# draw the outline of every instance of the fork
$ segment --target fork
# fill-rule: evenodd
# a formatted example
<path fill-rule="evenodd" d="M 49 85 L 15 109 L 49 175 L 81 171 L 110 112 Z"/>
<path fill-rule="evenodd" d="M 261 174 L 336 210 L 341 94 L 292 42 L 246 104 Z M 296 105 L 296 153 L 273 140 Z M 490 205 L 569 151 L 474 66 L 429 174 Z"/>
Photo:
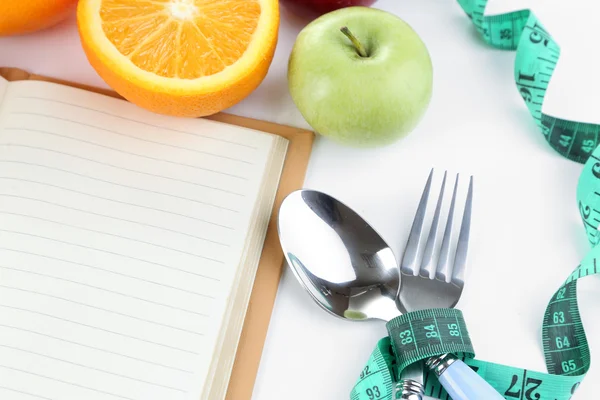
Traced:
<path fill-rule="evenodd" d="M 445 171 L 427 240 L 423 236 L 426 210 L 430 194 L 434 170 L 431 170 L 418 206 L 400 267 L 401 281 L 397 303 L 399 310 L 404 313 L 431 308 L 452 308 L 458 303 L 464 287 L 466 262 L 470 230 L 473 193 L 473 177 L 470 178 L 459 235 L 455 251 L 450 250 L 453 235 L 454 215 L 459 178 L 457 173 L 450 206 L 437 262 L 434 256 L 439 240 L 438 229 L 447 176 Z M 434 372 L 442 385 L 453 400 L 503 400 L 504 398 L 488 383 L 463 362 L 450 354 L 445 354 L 438 357 L 432 357 L 426 361 L 426 366 Z M 419 362 L 408 367 L 402 377 L 402 381 L 398 384 L 394 398 L 409 399 L 420 399 L 423 394 L 423 365 Z M 422 250 L 423 256 L 419 263 L 419 254 Z M 403 397 L 396 397 L 399 393 Z"/>

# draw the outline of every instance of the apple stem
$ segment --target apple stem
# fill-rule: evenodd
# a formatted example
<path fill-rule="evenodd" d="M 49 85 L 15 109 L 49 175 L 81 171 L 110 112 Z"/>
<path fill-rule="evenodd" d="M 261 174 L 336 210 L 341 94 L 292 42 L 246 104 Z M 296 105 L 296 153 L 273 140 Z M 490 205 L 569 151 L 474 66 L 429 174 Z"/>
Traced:
<path fill-rule="evenodd" d="M 358 54 L 362 57 L 368 57 L 367 51 L 360 41 L 359 41 L 357 37 L 352 34 L 348 27 L 345 26 L 340 29 L 342 33 L 344 33 L 350 40 L 354 46 Z"/>

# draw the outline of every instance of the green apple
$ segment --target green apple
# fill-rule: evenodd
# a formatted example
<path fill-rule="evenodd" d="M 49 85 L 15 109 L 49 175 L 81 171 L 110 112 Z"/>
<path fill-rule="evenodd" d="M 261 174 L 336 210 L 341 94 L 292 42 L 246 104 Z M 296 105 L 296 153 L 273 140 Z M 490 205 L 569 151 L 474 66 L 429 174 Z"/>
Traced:
<path fill-rule="evenodd" d="M 288 79 L 289 89 L 294 102 L 303 116 L 316 132 L 344 144 L 357 147 L 371 147 L 389 144 L 405 136 L 414 129 L 423 116 L 429 104 L 432 92 L 433 71 L 429 53 L 423 41 L 407 23 L 391 13 L 377 9 L 359 6 L 340 9 L 326 14 L 309 23 L 299 34 L 292 50 L 288 65 Z"/>

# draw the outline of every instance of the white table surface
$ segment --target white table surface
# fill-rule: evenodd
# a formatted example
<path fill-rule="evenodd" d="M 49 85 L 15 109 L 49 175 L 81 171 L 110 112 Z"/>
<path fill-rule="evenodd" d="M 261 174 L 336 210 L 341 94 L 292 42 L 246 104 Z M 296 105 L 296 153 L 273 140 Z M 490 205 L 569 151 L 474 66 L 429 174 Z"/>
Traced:
<path fill-rule="evenodd" d="M 421 35 L 431 53 L 434 67 L 434 93 L 425 118 L 407 139 L 385 148 L 366 150 L 345 148 L 321 137 L 317 138 L 304 187 L 325 191 L 341 199 L 365 217 L 388 241 L 397 254 L 401 254 L 423 183 L 431 167 L 475 175 L 475 201 L 472 243 L 466 289 L 458 306 L 465 314 L 478 358 L 545 372 L 540 336 L 543 313 L 549 299 L 589 249 L 575 202 L 576 185 L 582 166 L 559 156 L 547 145 L 527 111 L 513 81 L 514 52 L 495 50 L 483 44 L 455 1 L 429 0 L 415 1 L 381 0 L 375 6 L 399 14 Z M 286 267 L 278 294 L 254 392 L 253 400 L 348 399 L 348 395 L 376 341 L 386 334 L 383 321 L 352 323 L 333 318 L 314 305 Z M 600 16 L 600 4 L 594 1 L 492 0 L 487 14 L 531 7 L 562 47 L 562 55 L 548 91 L 543 111 L 565 118 L 600 124 L 600 91 L 597 20 Z M 88 64 L 81 49 L 73 18 L 51 29 L 31 35 L 0 39 L 0 65 L 19 67 L 37 73 L 107 87 Z M 287 60 L 296 35 L 307 22 L 283 12 L 277 53 L 266 80 L 253 94 L 227 112 L 308 128 L 287 91 L 286 74 Z M 600 353 L 600 318 L 597 311 L 600 286 L 597 278 L 589 278 L 580 283 L 580 305 L 594 360 Z M 595 399 L 600 388 L 600 367 L 595 361 L 574 399 Z"/>

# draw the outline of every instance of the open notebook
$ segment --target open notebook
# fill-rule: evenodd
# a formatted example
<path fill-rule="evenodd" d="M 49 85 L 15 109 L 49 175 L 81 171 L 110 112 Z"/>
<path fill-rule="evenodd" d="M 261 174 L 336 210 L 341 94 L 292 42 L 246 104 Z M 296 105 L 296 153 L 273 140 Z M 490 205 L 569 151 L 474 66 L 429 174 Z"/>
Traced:
<path fill-rule="evenodd" d="M 224 399 L 286 152 L 287 140 L 281 136 L 205 119 L 172 118 L 147 112 L 125 101 L 53 83 L 34 81 L 8 82 L 0 77 L 0 398 L 4 400 L 110 400 L 187 400 Z"/>

